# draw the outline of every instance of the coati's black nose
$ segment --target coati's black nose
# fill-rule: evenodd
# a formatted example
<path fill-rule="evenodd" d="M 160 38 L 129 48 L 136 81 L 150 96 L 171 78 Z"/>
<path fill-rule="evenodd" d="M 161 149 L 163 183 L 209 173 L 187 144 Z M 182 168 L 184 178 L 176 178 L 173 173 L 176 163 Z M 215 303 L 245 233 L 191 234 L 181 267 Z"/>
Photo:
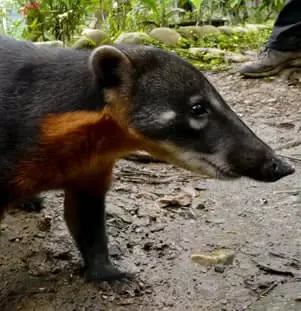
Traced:
<path fill-rule="evenodd" d="M 275 156 L 271 159 L 270 159 L 262 166 L 261 173 L 264 181 L 271 182 L 276 181 L 288 175 L 290 175 L 294 173 L 295 172 L 295 168 L 288 162 L 283 158 L 279 156 Z"/>

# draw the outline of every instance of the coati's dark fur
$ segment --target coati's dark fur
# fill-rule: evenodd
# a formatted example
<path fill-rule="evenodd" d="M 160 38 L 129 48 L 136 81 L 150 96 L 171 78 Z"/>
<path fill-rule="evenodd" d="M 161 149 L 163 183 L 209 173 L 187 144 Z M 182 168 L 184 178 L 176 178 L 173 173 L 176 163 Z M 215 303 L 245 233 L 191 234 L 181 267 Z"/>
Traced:
<path fill-rule="evenodd" d="M 103 46 L 92 51 L 36 47 L 31 43 L 0 36 L 0 215 L 9 206 L 30 200 L 43 191 L 62 188 L 65 192 L 65 218 L 69 229 L 84 259 L 88 280 L 103 280 L 118 279 L 126 274 L 111 265 L 109 258 L 105 222 L 105 197 L 111 183 L 112 168 L 117 160 L 135 150 L 144 150 L 159 158 L 194 171 L 209 170 L 213 176 L 232 178 L 244 176 L 264 181 L 275 181 L 293 172 L 292 167 L 276 157 L 271 149 L 256 136 L 235 114 L 205 77 L 195 68 L 174 54 L 150 47 L 120 46 Z"/>

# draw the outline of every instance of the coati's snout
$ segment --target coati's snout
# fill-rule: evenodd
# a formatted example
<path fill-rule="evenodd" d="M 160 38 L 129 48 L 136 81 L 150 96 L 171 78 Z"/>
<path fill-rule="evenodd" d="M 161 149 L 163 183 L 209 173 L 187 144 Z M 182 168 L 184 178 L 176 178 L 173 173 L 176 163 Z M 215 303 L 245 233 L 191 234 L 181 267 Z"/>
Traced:
<path fill-rule="evenodd" d="M 293 166 L 280 157 L 275 156 L 270 159 L 262 166 L 259 174 L 254 176 L 254 178 L 259 180 L 266 181 L 276 181 L 288 175 L 293 174 L 295 170 Z"/>
<path fill-rule="evenodd" d="M 270 147 L 260 140 L 225 102 L 216 90 L 199 70 L 175 55 L 158 49 L 144 48 L 124 49 L 125 53 L 131 61 L 135 70 L 135 84 L 133 90 L 133 105 L 130 111 L 130 118 L 131 126 L 147 140 L 153 143 L 145 143 L 143 147 L 149 152 L 174 164 L 195 172 L 204 172 L 214 177 L 230 179 L 245 176 L 254 179 L 269 182 L 275 181 L 294 172 L 293 166 L 281 159 L 275 156 Z"/>
<path fill-rule="evenodd" d="M 273 182 L 278 180 L 288 175 L 293 174 L 295 170 L 294 167 L 283 158 L 277 155 L 270 149 L 264 145 L 261 141 L 256 148 L 251 146 L 251 145 L 246 148 L 245 153 L 236 152 L 229 153 L 228 161 L 232 163 L 232 166 L 235 171 L 240 172 L 241 176 L 246 176 L 259 181 L 268 182 Z M 241 148 L 244 150 L 244 147 Z M 262 148 L 261 150 L 258 148 Z"/>

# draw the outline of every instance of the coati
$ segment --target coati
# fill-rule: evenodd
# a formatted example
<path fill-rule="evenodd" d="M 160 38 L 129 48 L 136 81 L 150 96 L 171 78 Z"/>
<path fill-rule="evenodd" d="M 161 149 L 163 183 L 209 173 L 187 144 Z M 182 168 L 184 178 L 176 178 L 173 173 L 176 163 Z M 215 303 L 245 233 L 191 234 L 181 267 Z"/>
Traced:
<path fill-rule="evenodd" d="M 111 184 L 112 170 L 116 161 L 134 150 L 144 150 L 160 159 L 195 172 L 203 172 L 222 179 L 231 179 L 245 176 L 259 181 L 272 182 L 293 173 L 294 168 L 274 153 L 272 149 L 254 134 L 225 102 L 217 91 L 199 70 L 173 53 L 149 46 L 119 45 L 105 45 L 91 50 L 77 50 L 66 48 L 55 48 L 37 47 L 30 42 L 20 41 L 0 35 L 0 211 L 2 216 L 7 207 L 33 198 L 43 191 L 61 189 L 65 192 L 64 213 L 67 226 L 80 251 L 85 263 L 86 276 L 89 281 L 114 280 L 128 275 L 111 264 L 108 251 L 105 217 L 105 196 Z"/>

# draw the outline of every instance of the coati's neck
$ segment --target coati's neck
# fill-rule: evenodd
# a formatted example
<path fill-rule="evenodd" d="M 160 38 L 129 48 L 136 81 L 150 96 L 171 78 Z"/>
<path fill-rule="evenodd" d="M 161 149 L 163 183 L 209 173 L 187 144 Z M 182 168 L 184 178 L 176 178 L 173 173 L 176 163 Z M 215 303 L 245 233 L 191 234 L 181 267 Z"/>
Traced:
<path fill-rule="evenodd" d="M 133 135 L 131 135 L 129 130 L 118 122 L 106 108 L 101 112 L 89 112 L 80 111 L 49 115 L 42 123 L 39 141 L 35 151 L 31 153 L 26 161 L 22 162 L 18 170 L 18 180 L 15 181 L 19 189 L 22 188 L 22 192 L 30 194 L 33 188 L 42 191 L 45 189 L 54 189 L 63 188 L 65 184 L 84 178 L 96 172 L 100 172 L 107 167 L 126 154 L 134 150 L 139 149 L 139 140 Z"/>

